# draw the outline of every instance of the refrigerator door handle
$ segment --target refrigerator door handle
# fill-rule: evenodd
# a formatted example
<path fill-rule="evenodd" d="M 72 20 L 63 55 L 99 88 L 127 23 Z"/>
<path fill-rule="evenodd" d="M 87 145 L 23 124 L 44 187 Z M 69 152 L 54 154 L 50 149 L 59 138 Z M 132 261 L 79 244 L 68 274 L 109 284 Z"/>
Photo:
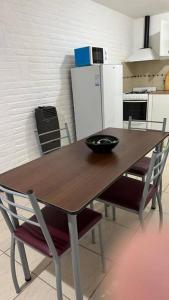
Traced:
<path fill-rule="evenodd" d="M 96 74 L 95 77 L 95 86 L 100 86 L 101 85 L 100 78 L 100 74 Z"/>

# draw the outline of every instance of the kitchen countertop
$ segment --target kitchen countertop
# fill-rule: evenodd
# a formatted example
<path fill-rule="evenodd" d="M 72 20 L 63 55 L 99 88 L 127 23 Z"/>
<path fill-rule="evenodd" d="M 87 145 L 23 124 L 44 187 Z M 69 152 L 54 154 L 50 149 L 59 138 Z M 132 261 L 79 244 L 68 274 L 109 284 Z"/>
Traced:
<path fill-rule="evenodd" d="M 149 93 L 154 95 L 158 94 L 157 95 L 159 94 L 162 95 L 169 95 L 169 90 L 159 90 L 158 92 L 158 90 L 154 92 Z"/>

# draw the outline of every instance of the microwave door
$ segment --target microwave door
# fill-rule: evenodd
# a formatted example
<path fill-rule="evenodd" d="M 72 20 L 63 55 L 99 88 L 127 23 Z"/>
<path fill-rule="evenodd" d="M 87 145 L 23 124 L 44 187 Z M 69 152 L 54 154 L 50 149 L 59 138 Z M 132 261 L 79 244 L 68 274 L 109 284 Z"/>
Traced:
<path fill-rule="evenodd" d="M 92 48 L 92 52 L 93 64 L 102 64 L 104 63 L 103 52 L 103 48 L 93 47 Z"/>

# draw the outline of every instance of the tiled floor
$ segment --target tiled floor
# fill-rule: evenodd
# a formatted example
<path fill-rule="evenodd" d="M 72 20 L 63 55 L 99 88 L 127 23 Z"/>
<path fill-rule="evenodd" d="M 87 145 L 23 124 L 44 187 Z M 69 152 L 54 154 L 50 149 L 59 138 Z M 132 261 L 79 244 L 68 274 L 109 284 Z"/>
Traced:
<path fill-rule="evenodd" d="M 80 251 L 81 269 L 82 283 L 84 294 L 84 299 L 101 300 L 101 299 L 108 300 L 112 299 L 113 290 L 106 290 L 105 292 L 103 287 L 108 280 L 112 280 L 112 289 L 113 287 L 113 283 L 116 284 L 113 271 L 113 267 L 118 255 L 118 247 L 124 239 L 129 243 L 130 241 L 140 229 L 137 216 L 127 212 L 117 209 L 117 217 L 116 222 L 111 222 L 111 210 L 109 210 L 109 218 L 103 220 L 103 236 L 105 248 L 107 269 L 106 273 L 102 273 L 101 266 L 98 243 L 94 244 L 91 243 L 91 235 L 87 235 L 84 239 L 80 241 Z M 25 284 L 19 257 L 18 252 L 16 254 L 17 273 L 20 285 L 22 286 L 22 291 L 19 296 L 15 292 L 11 277 L 10 266 L 10 234 L 0 214 L 0 299 L 6 300 L 10 300 L 14 299 L 19 300 L 36 300 L 43 299 L 56 300 L 55 279 L 53 267 L 51 260 L 27 247 L 26 250 L 30 267 L 32 274 L 32 281 L 27 284 Z M 69 299 L 74 300 L 75 298 L 73 285 L 70 252 L 69 250 L 61 259 L 62 267 L 63 286 L 64 300 Z M 163 196 L 164 222 L 164 226 L 169 227 L 169 161 L 168 159 L 163 178 Z M 147 210 L 145 218 L 147 225 L 156 228 L 158 225 L 158 210 Z M 101 204 L 97 204 L 97 209 L 103 212 L 103 207 Z"/>

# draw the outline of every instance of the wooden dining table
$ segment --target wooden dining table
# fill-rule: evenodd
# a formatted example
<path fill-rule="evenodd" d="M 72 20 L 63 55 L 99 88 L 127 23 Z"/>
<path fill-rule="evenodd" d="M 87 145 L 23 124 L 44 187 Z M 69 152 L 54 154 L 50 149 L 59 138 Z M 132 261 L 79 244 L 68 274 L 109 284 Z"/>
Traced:
<path fill-rule="evenodd" d="M 78 242 L 77 226 L 76 217 L 82 210 L 102 193 L 106 189 L 129 169 L 133 165 L 158 145 L 169 135 L 169 133 L 151 130 L 147 131 L 142 131 L 112 128 L 108 128 L 98 133 L 116 136 L 119 140 L 119 144 L 114 148 L 112 152 L 105 154 L 93 153 L 87 146 L 84 140 L 79 141 L 46 155 L 6 172 L 0 175 L 0 185 L 18 192 L 25 193 L 29 190 L 33 190 L 38 200 L 44 204 L 53 206 L 65 212 L 68 216 L 68 220 L 71 245 L 72 260 L 74 281 L 76 296 L 77 300 L 83 299 L 83 294 L 81 286 L 80 273 L 79 247 Z M 24 249 L 21 250 L 24 256 Z"/>

